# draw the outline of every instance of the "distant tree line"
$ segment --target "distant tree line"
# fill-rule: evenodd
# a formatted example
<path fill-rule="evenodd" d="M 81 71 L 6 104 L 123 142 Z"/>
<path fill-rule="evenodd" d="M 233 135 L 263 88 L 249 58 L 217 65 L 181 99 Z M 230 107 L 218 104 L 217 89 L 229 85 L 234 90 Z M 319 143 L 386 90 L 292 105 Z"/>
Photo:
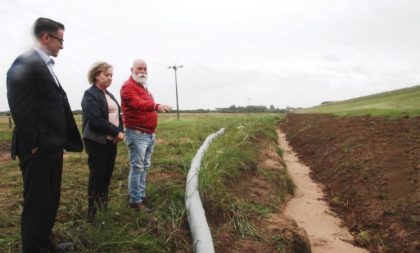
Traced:
<path fill-rule="evenodd" d="M 231 113 L 239 113 L 258 112 L 286 112 L 286 109 L 281 109 L 277 108 L 272 105 L 271 105 L 268 107 L 261 105 L 238 106 L 233 105 L 229 106 L 231 107 L 223 108 L 216 108 L 215 110 L 216 112 Z"/>
<path fill-rule="evenodd" d="M 297 108 L 287 107 L 282 109 L 274 107 L 274 105 L 270 105 L 269 107 L 263 106 L 249 105 L 251 106 L 239 106 L 231 105 L 230 107 L 222 108 L 217 108 L 213 110 L 207 109 L 198 109 L 180 110 L 180 113 L 210 113 L 214 112 L 225 113 L 242 113 L 269 112 L 277 112 L 282 113 L 292 111 L 299 108 Z M 81 110 L 76 110 L 72 112 L 77 115 L 77 114 L 81 114 Z M 173 109 L 171 113 L 176 113 L 176 109 Z"/>
<path fill-rule="evenodd" d="M 293 111 L 297 109 L 302 109 L 300 108 L 295 108 L 287 106 L 286 108 L 277 108 L 273 105 L 270 105 L 269 107 L 261 105 L 257 105 L 241 106 L 231 105 L 231 106 L 224 108 L 217 108 L 213 110 L 207 109 L 196 109 L 184 110 L 180 110 L 181 113 L 209 113 L 213 112 L 228 113 L 243 113 L 270 112 L 274 112 L 283 113 Z M 0 112 L 0 116 L 10 116 L 10 111 L 3 111 L 5 112 Z M 73 113 L 75 115 L 80 115 L 82 114 L 82 110 L 74 110 Z M 176 109 L 172 111 L 172 113 L 176 113 Z"/>

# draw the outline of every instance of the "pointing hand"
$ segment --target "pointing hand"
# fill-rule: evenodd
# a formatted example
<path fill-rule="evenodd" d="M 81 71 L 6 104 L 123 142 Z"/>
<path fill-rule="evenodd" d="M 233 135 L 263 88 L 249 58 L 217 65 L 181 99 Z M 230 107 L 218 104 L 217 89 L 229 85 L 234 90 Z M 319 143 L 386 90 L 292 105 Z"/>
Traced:
<path fill-rule="evenodd" d="M 159 112 L 170 112 L 172 109 L 172 107 L 168 105 L 166 105 L 160 104 L 157 109 Z"/>

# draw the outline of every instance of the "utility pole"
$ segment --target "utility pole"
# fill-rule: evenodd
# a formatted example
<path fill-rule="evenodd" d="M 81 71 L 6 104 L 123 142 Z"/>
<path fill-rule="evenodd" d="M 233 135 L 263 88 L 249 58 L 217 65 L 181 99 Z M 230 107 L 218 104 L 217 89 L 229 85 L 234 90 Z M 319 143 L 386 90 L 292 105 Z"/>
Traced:
<path fill-rule="evenodd" d="M 177 116 L 177 120 L 179 120 L 179 110 L 178 97 L 177 80 L 177 70 L 178 68 L 182 68 L 183 67 L 182 65 L 178 65 L 174 64 L 173 66 L 168 66 L 169 69 L 173 69 L 175 74 L 175 79 L 176 95 L 176 100 Z"/>

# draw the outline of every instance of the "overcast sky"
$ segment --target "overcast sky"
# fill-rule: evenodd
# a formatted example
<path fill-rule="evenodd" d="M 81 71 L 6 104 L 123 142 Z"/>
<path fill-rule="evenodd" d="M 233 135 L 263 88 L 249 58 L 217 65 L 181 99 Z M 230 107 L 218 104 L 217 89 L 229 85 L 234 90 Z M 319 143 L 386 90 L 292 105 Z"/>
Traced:
<path fill-rule="evenodd" d="M 192 0 L 155 0 L 151 1 L 107 0 L 80 0 L 64 1 L 42 0 L 0 0 L 0 73 L 2 86 L 0 90 L 0 111 L 8 110 L 5 79 L 7 70 L 15 57 L 32 45 L 31 27 L 35 19 L 41 16 L 54 19 L 65 24 L 64 47 L 56 60 L 55 72 L 67 93 L 73 110 L 81 108 L 80 104 L 83 93 L 89 86 L 86 76 L 87 70 L 94 61 L 105 60 L 114 65 L 114 80 L 109 90 L 118 98 L 121 85 L 129 76 L 132 61 L 137 58 L 145 58 L 149 69 L 149 87 L 157 102 L 176 106 L 174 72 L 167 66 L 177 64 L 185 66 L 178 73 L 179 109 L 213 109 L 219 107 L 258 105 L 285 107 L 310 107 L 325 101 L 342 100 L 420 84 L 420 0 L 261 0 L 214 0 L 210 1 Z"/>

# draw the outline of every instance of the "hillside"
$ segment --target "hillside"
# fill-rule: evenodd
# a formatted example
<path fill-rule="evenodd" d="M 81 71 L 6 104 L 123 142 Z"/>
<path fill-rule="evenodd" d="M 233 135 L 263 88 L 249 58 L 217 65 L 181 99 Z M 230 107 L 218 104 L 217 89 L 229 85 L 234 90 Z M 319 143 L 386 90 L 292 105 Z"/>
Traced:
<path fill-rule="evenodd" d="M 420 85 L 387 92 L 385 92 L 371 95 L 337 102 L 326 102 L 319 106 L 300 110 L 297 112 L 302 113 L 331 113 L 339 115 L 379 115 L 395 117 L 408 115 L 409 116 L 420 116 Z"/>

